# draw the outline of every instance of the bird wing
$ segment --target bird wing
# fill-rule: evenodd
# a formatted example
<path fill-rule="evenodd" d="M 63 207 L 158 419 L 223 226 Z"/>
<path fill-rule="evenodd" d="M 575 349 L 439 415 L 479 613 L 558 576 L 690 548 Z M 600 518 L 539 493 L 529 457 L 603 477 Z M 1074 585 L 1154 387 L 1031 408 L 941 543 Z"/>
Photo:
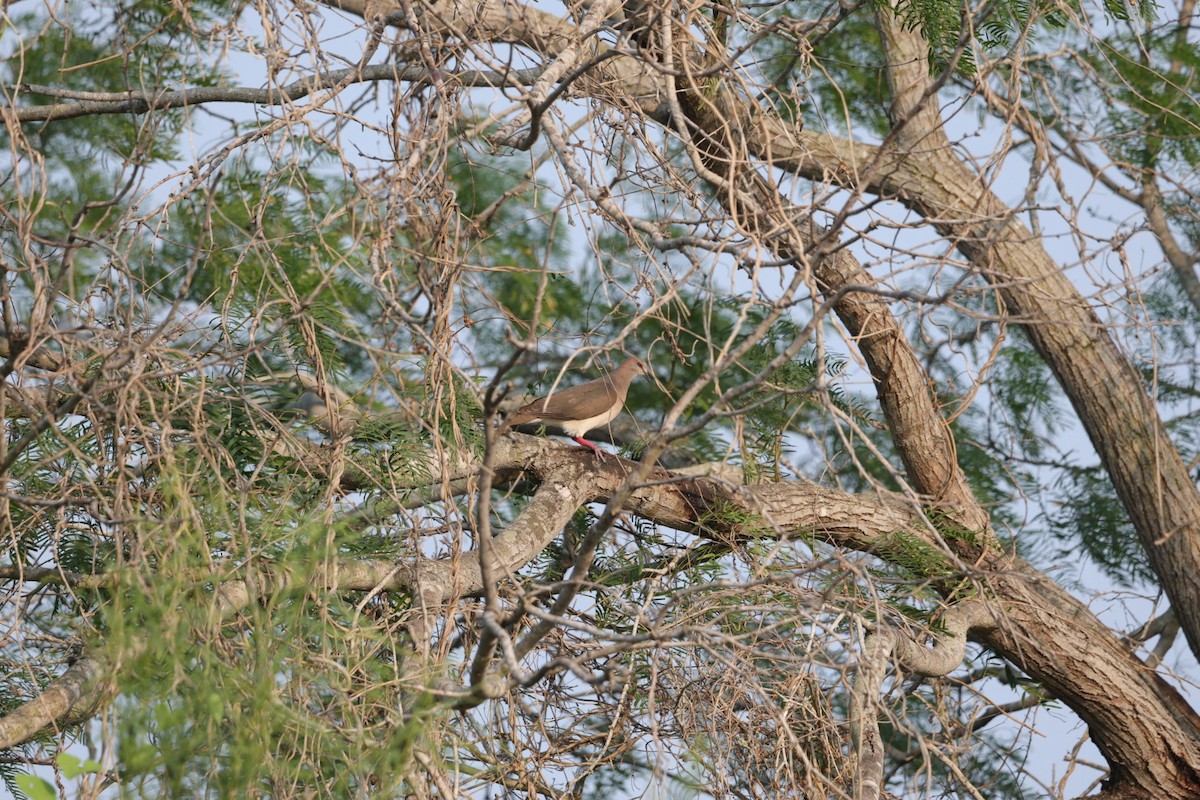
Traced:
<path fill-rule="evenodd" d="M 557 391 L 547 397 L 539 398 L 518 409 L 513 418 L 513 425 L 536 420 L 553 421 L 590 419 L 601 415 L 621 401 L 611 379 L 603 378 Z"/>

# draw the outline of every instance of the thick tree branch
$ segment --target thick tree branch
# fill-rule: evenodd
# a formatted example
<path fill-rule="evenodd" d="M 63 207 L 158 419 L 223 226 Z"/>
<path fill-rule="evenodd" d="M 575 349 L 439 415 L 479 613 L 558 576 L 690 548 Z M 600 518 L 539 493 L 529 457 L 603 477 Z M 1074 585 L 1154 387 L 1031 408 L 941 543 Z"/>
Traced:
<path fill-rule="evenodd" d="M 930 85 L 925 43 L 886 9 L 876 11 L 888 60 L 888 74 L 897 113 L 896 147 L 910 158 L 919 151 L 926 178 L 913 174 L 906 183 L 907 195 L 943 233 L 950 235 L 958 246 L 1001 291 L 1010 310 L 1027 322 L 1032 342 L 1063 384 L 1127 506 L 1172 602 L 1200 603 L 1194 576 L 1200 569 L 1200 498 L 1134 369 L 1120 354 L 1095 315 L 1033 237 L 952 151 Z M 1047 654 L 1020 635 L 1029 608 L 1009 602 L 1007 624 L 986 639 L 1061 697 L 1077 696 L 1080 675 L 1097 666 L 1106 650 L 1122 664 L 1124 696 L 1138 707 L 1151 703 L 1165 727 L 1138 727 L 1139 737 L 1130 732 L 1144 721 L 1119 720 L 1104 703 L 1085 702 L 1071 705 L 1091 727 L 1093 738 L 1112 765 L 1112 781 L 1151 795 L 1185 786 L 1200 790 L 1200 719 L 1174 692 L 1164 692 L 1160 678 L 1130 670 L 1130 657 L 1116 652 L 1117 638 L 1105 631 L 1105 649 L 1089 647 L 1088 665 L 1042 662 Z M 1067 594 L 1046 579 L 1030 575 L 1012 599 L 1036 590 L 1040 595 Z M 1200 620 L 1193 618 L 1193 650 L 1200 652 Z M 1069 641 L 1046 631 L 1037 637 L 1045 643 Z M 1149 751 L 1171 752 L 1174 756 L 1166 766 Z M 1041 627 L 1054 626 L 1058 619 L 1046 617 Z M 998 576 L 996 590 L 1007 580 Z"/>
<path fill-rule="evenodd" d="M 1037 243 L 1037 238 L 983 185 L 979 176 L 956 158 L 942 129 L 925 130 L 912 123 L 905 126 L 898 146 L 885 151 L 830 136 L 789 130 L 774 118 L 763 118 L 750 139 L 758 155 L 771 155 L 774 165 L 820 181 L 843 173 L 864 190 L 894 197 L 925 215 L 940 232 L 950 237 L 1002 294 L 1011 317 L 1026 325 L 1032 342 L 1062 384 L 1109 473 L 1174 606 L 1200 607 L 1200 588 L 1192 578 L 1200 568 L 1200 495 L 1148 396 L 1141 389 L 1141 377 L 1113 343 L 1104 326 L 1066 276 Z M 1200 652 L 1200 619 L 1191 616 L 1184 629 L 1194 652 Z M 925 67 L 908 59 L 906 73 L 918 73 Z M 911 77 L 901 79 L 906 87 L 916 82 Z"/>
<path fill-rule="evenodd" d="M 1057 377 L 1080 418 L 1138 532 L 1141 542 L 1174 607 L 1200 607 L 1200 587 L 1193 577 L 1200 573 L 1200 494 L 1159 417 L 1155 404 L 1142 388 L 1141 376 L 1108 335 L 1106 328 L 1060 268 L 1052 262 L 1036 238 L 955 154 L 937 116 L 929 115 L 932 101 L 912 110 L 902 103 L 899 110 L 909 115 L 908 123 L 899 129 L 898 149 L 910 152 L 880 188 L 893 187 L 957 245 L 988 279 L 996 284 L 1014 318 L 1025 322 L 1032 343 Z M 896 92 L 912 96 L 911 85 L 929 81 L 922 41 L 886 12 L 880 16 L 889 53 L 889 78 Z M 1200 615 L 1187 615 L 1183 626 L 1193 653 L 1200 656 Z M 919 171 L 910 151 L 921 150 Z"/>
<path fill-rule="evenodd" d="M 511 575 L 541 553 L 585 502 L 605 502 L 620 494 L 627 509 L 664 524 L 724 538 L 738 530 L 736 525 L 723 525 L 711 514 L 712 503 L 741 503 L 745 510 L 771 521 L 772 529 L 786 534 L 815 533 L 854 548 L 886 550 L 893 534 L 910 526 L 915 516 L 902 504 L 882 499 L 862 499 L 827 488 L 799 485 L 747 487 L 737 497 L 718 484 L 690 477 L 677 479 L 660 470 L 626 496 L 628 478 L 638 464 L 616 458 L 598 465 L 591 455 L 532 436 L 507 436 L 497 446 L 497 469 L 516 469 L 536 462 L 544 473 L 534 497 L 508 528 L 493 540 L 493 571 L 499 576 Z M 213 595 L 214 612 L 224 620 L 262 597 L 303 587 L 335 592 L 405 592 L 431 607 L 461 596 L 480 596 L 484 587 L 478 557 L 399 560 L 384 559 L 343 559 L 315 564 L 312 571 L 303 575 L 259 566 L 253 577 L 218 582 Z M 40 695 L 0 720 L 0 749 L 29 741 L 50 725 L 63 724 L 69 716 L 95 706 L 107 669 L 101 653 L 82 658 Z M 12 580 L 68 580 L 100 591 L 115 583 L 106 575 L 65 575 L 53 570 L 4 568 L 0 578 Z M 912 536 L 929 535 L 918 526 Z"/>
<path fill-rule="evenodd" d="M 101 660 L 90 655 L 82 655 L 63 674 L 53 681 L 36 697 L 0 718 L 0 751 L 37 738 L 47 727 L 72 724 L 70 720 L 77 717 L 86 719 L 93 712 L 102 692 L 100 685 L 108 672 Z"/>
<path fill-rule="evenodd" d="M 852 188 L 898 199 L 922 213 L 999 287 L 1014 318 L 1029 324 L 1034 344 L 1056 371 L 1097 445 L 1177 608 L 1196 608 L 1198 497 L 1134 370 L 1103 332 L 1100 321 L 1023 227 L 946 144 L 921 56 L 902 55 L 912 43 L 896 39 L 897 132 L 894 147 L 870 148 L 847 140 L 790 129 L 772 115 L 744 109 L 745 100 L 693 63 L 687 26 L 670 28 L 682 43 L 663 55 L 681 61 L 671 71 L 624 56 L 608 58 L 605 46 L 591 38 L 572 61 L 599 63 L 572 86 L 620 109 L 664 120 L 663 101 L 669 99 L 679 112 L 669 122 L 697 155 L 697 170 L 711 178 L 732 219 L 787 262 L 812 271 L 821 289 L 829 293 L 866 356 L 912 485 L 925 501 L 954 507 L 960 525 L 978 532 L 988 523 L 953 460 L 956 452 L 922 372 L 885 303 L 869 303 L 869 277 L 820 232 L 806 227 L 805 210 L 789 206 L 757 176 L 762 161 L 819 180 L 844 182 Z M 975 548 L 982 574 L 955 560 L 914 505 L 849 498 L 829 490 L 798 486 L 734 487 L 655 472 L 631 494 L 626 507 L 663 524 L 701 533 L 722 529 L 736 536 L 762 534 L 720 522 L 722 507 L 751 510 L 775 536 L 818 534 L 839 545 L 887 555 L 896 533 L 915 538 L 945 556 L 948 576 L 987 578 L 997 624 L 979 627 L 972 636 L 1018 664 L 1081 714 L 1113 768 L 1114 781 L 1135 796 L 1159 796 L 1175 787 L 1196 788 L 1196 715 L 1083 607 L 1055 584 L 998 551 Z M 544 486 L 529 507 L 537 509 L 496 540 L 497 564 L 514 570 L 555 536 L 568 509 L 613 495 L 628 477 L 627 461 L 595 468 L 588 456 L 545 442 L 512 436 L 496 468 L 540 474 Z M 431 4 L 422 22 L 444 37 L 515 43 L 551 59 L 582 40 L 575 26 L 522 5 L 494 0 L 475 4 L 444 1 Z M 430 603 L 480 591 L 482 577 L 468 572 L 470 558 L 458 564 L 432 559 L 398 563 L 386 560 L 342 562 L 308 579 L 332 591 L 415 591 Z M 252 600 L 250 585 L 234 581 L 220 586 L 215 601 L 224 614 Z M 460 463 L 437 465 L 449 476 L 466 477 L 472 465 L 464 458 Z M 1113 683 L 1128 691 L 1129 704 L 1108 702 Z M 334 5 L 365 15 L 368 3 L 347 0 Z M 878 644 L 902 662 L 900 639 Z M 1193 650 L 1198 643 L 1195 615 L 1188 615 Z M 257 587 L 285 585 L 264 580 Z"/>
<path fill-rule="evenodd" d="M 1145 743 L 1113 739 L 1111 731 L 1139 731 L 1152 746 L 1188 757 L 1180 748 L 1181 728 L 1195 730 L 1196 716 L 1168 685 L 1148 670 L 1082 606 L 1057 585 L 1014 561 L 988 578 L 991 609 L 986 617 L 971 617 L 972 637 L 1003 653 L 1074 708 L 1092 725 L 1099 745 L 1118 767 Z M 909 553 L 915 541 L 938 553 L 938 540 L 909 502 L 893 497 L 856 497 L 830 488 L 801 484 L 730 485 L 655 471 L 622 503 L 627 510 L 663 525 L 715 538 L 816 536 L 842 547 L 888 556 L 894 547 Z M 582 503 L 607 501 L 624 486 L 635 463 L 613 458 L 599 465 L 590 454 L 536 437 L 511 434 L 496 443 L 497 470 L 536 469 L 544 475 L 541 488 L 519 519 L 494 541 L 498 574 L 516 570 L 540 553 Z M 300 575 L 261 568 L 253 579 L 222 582 L 214 595 L 215 611 L 224 619 L 260 596 L 301 586 L 332 591 L 399 591 L 423 596 L 429 604 L 483 592 L 477 559 L 469 555 L 459 559 L 424 559 L 398 562 L 386 559 L 344 559 Z M 40 720 L 42 729 L 77 705 L 84 692 L 74 689 L 81 669 L 72 674 L 63 690 L 19 716 L 12 729 L 37 734 L 29 720 Z M 915 644 L 892 645 L 902 666 L 917 672 L 944 668 L 930 660 L 938 655 Z M 1132 704 L 1092 703 L 1089 698 L 1105 695 L 1116 681 L 1128 692 Z M 1066 657 L 1075 652 L 1088 668 Z M 1156 760 L 1142 752 L 1146 764 Z M 93 678 L 94 666 L 83 677 Z M 952 559 L 944 567 L 953 573 Z"/>
<path fill-rule="evenodd" d="M 667 74 L 668 86 L 674 85 L 680 111 L 687 119 L 676 122 L 681 136 L 690 141 L 699 171 L 715 184 L 718 198 L 733 219 L 753 240 L 765 243 L 781 259 L 811 269 L 819 288 L 832 298 L 834 309 L 856 340 L 878 388 L 879 400 L 906 470 L 906 478 L 919 494 L 948 507 L 963 527 L 980 532 L 988 531 L 988 516 L 978 505 L 957 462 L 957 450 L 930 388 L 930 382 L 885 300 L 877 294 L 853 292 L 855 286 L 870 287 L 874 282 L 853 256 L 823 232 L 809 229 L 804 211 L 790 204 L 756 171 L 744 132 L 753 128 L 751 120 L 761 115 L 748 98 L 743 97 L 710 78 L 699 79 L 700 68 L 686 44 L 668 51 L 668 65 L 685 72 L 678 80 Z M 686 28 L 680 26 L 674 34 L 686 38 Z"/>
<path fill-rule="evenodd" d="M 709 148 L 702 166 L 728 183 L 720 193 L 723 202 L 742 202 L 748 172 L 731 155 L 742 135 L 750 152 L 770 160 L 773 165 L 818 180 L 846 181 L 863 189 L 899 199 L 925 214 L 942 233 L 950 236 L 1001 288 L 1016 319 L 1030 323 L 1035 344 L 1055 367 L 1078 408 L 1084 401 L 1083 418 L 1119 427 L 1130 414 L 1129 400 L 1100 409 L 1121 386 L 1137 386 L 1138 378 L 1108 342 L 1108 352 L 1118 356 L 1117 366 L 1081 367 L 1097 345 L 1099 322 L 1071 286 L 1013 217 L 979 182 L 978 176 L 936 145 L 937 131 L 924 131 L 911 121 L 902 128 L 919 143 L 911 153 L 903 146 L 883 150 L 834 137 L 791 130 L 771 114 L 737 114 L 737 103 L 728 108 L 715 104 L 693 84 L 686 114 L 700 134 L 695 141 Z M 1095 713 L 1090 687 L 1114 681 L 1153 682 L 1113 635 L 1059 588 L 1034 582 L 1037 591 L 999 592 L 1007 600 L 998 615 L 1016 635 L 994 635 L 986 639 L 997 651 L 1021 664 L 1084 716 Z M 471 12 L 434 4 L 438 18 L 456 21 L 447 27 L 490 41 L 519 41 L 552 56 L 571 35 L 551 25 L 528 8 L 506 12 L 486 4 Z M 780 214 L 775 198 L 730 210 L 737 223 L 762 235 L 761 241 L 790 240 L 788 253 L 817 268 L 822 252 L 806 252 L 804 232 L 796 229 L 794 211 Z M 1178 706 L 1174 691 L 1148 685 L 1139 710 L 1161 721 L 1160 740 L 1182 749 L 1182 764 L 1191 761 L 1197 720 Z M 1042 620 L 1046 607 L 1063 609 L 1081 635 L 1080 652 L 1091 652 L 1111 670 L 1106 677 L 1073 674 L 1059 637 L 1050 634 Z M 1145 437 L 1128 475 L 1157 475 L 1154 452 L 1179 459 L 1172 446 L 1155 435 Z M 1105 755 L 1124 769 L 1138 771 L 1145 762 L 1139 746 L 1117 739 L 1102 739 Z M 1106 706 L 1095 719 L 1114 730 L 1130 729 L 1129 711 Z M 626 109 L 629 101 L 581 79 L 577 87 Z M 1136 490 L 1166 504 L 1184 491 L 1172 481 L 1171 493 Z M 1155 535 L 1180 533 L 1194 517 L 1185 511 L 1180 524 Z M 955 484 L 931 483 L 924 492 L 934 497 Z M 1135 399 L 1133 419 L 1146 419 L 1145 407 Z M 999 558 L 994 565 L 1006 576 L 1014 566 Z M 946 448 L 923 454 L 931 460 L 945 456 Z M 613 59 L 604 65 L 629 67 L 626 59 Z M 1024 596 L 1027 605 L 1015 605 L 1006 598 Z M 920 481 L 921 471 L 910 468 L 910 480 Z M 732 168 L 712 169 L 723 161 L 740 166 Z M 1148 467 L 1140 453 L 1152 455 Z M 557 29 L 558 40 L 546 33 Z M 657 89 L 647 96 L 664 96 Z"/>
<path fill-rule="evenodd" d="M 62 368 L 64 360 L 44 347 L 39 347 L 31 352 L 26 351 L 30 343 L 26 340 L 14 337 L 0 336 L 0 357 L 14 363 L 18 358 L 23 356 L 26 364 L 37 368 L 49 371 L 56 371 Z"/>

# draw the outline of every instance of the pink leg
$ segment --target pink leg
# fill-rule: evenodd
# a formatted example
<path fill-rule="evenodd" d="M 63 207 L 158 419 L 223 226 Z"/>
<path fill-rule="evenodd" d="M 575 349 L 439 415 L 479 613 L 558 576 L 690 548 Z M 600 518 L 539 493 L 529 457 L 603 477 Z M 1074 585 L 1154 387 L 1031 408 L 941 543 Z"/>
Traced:
<path fill-rule="evenodd" d="M 572 438 L 580 444 L 592 450 L 600 460 L 604 460 L 605 455 L 604 451 L 600 450 L 597 446 L 581 437 L 580 435 Z"/>

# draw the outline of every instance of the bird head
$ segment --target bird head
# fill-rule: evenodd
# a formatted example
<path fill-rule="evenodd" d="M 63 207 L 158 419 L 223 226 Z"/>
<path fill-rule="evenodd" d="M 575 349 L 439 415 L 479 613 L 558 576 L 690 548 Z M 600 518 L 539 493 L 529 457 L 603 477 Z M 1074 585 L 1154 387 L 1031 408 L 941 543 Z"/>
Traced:
<path fill-rule="evenodd" d="M 632 369 L 634 376 L 638 375 L 651 376 L 653 373 L 647 362 L 639 358 L 634 357 L 625 362 Z"/>

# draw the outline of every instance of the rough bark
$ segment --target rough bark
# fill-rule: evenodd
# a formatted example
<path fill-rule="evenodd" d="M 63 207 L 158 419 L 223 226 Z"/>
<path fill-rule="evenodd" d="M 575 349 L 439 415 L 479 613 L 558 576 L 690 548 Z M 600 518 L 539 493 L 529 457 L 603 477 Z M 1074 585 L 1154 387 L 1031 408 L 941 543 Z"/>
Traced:
<path fill-rule="evenodd" d="M 1113 786 L 1138 797 L 1179 798 L 1200 786 L 1199 718 L 1182 699 L 1072 596 L 1018 559 L 999 556 L 972 575 L 986 587 L 986 610 L 972 607 L 971 637 L 1005 656 L 1038 680 L 1084 719 L 1113 770 Z M 660 524 L 695 533 L 726 545 L 741 538 L 817 536 L 839 547 L 888 556 L 901 534 L 936 550 L 940 543 L 910 502 L 891 496 L 862 497 L 825 487 L 794 483 L 734 487 L 711 481 L 656 471 L 624 501 L 625 509 Z M 579 504 L 605 501 L 621 490 L 637 464 L 612 457 L 601 464 L 578 449 L 515 433 L 498 443 L 494 466 L 507 474 L 526 467 L 546 476 L 525 513 L 496 540 L 497 570 L 515 569 L 537 556 Z M 281 591 L 298 582 L 344 591 L 423 593 L 432 599 L 483 593 L 477 558 L 468 553 L 460 559 L 425 559 L 409 563 L 378 559 L 337 561 L 304 578 L 262 571 L 252 580 L 231 581 L 216 589 L 215 610 L 223 619 L 254 600 L 250 587 L 261 593 Z M 65 717 L 83 696 L 78 671 L 68 673 L 39 698 L 10 715 L 5 741 L 18 744 Z M 921 649 L 906 641 L 892 643 L 902 662 L 917 671 L 932 669 Z M 763 521 L 766 527 L 721 521 L 746 516 L 727 513 L 735 508 Z"/>
<path fill-rule="evenodd" d="M 906 56 L 894 113 L 905 145 L 882 150 L 827 136 L 796 132 L 765 116 L 713 99 L 708 80 L 681 89 L 673 76 L 686 80 L 687 50 L 667 47 L 665 57 L 684 53 L 681 69 L 665 70 L 666 100 L 674 98 L 694 132 L 680 131 L 699 151 L 701 172 L 715 177 L 722 199 L 737 224 L 813 271 L 830 292 L 846 291 L 844 274 L 832 269 L 822 281 L 821 267 L 835 262 L 805 248 L 813 239 L 771 192 L 765 191 L 739 159 L 742 146 L 780 167 L 820 179 L 846 175 L 858 187 L 898 198 L 923 213 L 938 230 L 949 237 L 1000 287 L 1016 320 L 1030 324 L 1033 342 L 1057 374 L 1080 413 L 1152 553 L 1152 564 L 1168 558 L 1168 549 L 1184 551 L 1178 562 L 1165 566 L 1164 581 L 1174 586 L 1175 597 L 1185 600 L 1196 590 L 1180 589 L 1180 573 L 1197 574 L 1187 526 L 1196 524 L 1194 485 L 1181 486 L 1182 466 L 1133 370 L 1105 334 L 1102 324 L 1033 238 L 949 150 L 935 117 L 924 109 L 928 80 L 914 78 L 922 69 L 924 54 Z M 1156 678 L 1147 679 L 1146 670 L 1096 618 L 1048 581 L 1043 599 L 1028 591 L 997 592 L 1002 629 L 1021 631 L 1021 636 L 993 636 L 986 641 L 1002 655 L 1025 667 L 1098 729 L 1093 734 L 1113 769 L 1112 791 L 1146 791 L 1163 798 L 1191 791 L 1200 772 L 1200 726 L 1171 689 Z M 870 361 L 883 404 L 892 396 L 898 448 L 911 448 L 905 458 L 907 477 L 917 490 L 938 500 L 958 500 L 958 513 L 971 517 L 976 504 L 929 464 L 951 452 L 932 430 L 937 416 L 914 420 L 916 430 L 904 434 L 906 403 L 919 401 L 920 372 L 905 373 L 907 342 L 887 332 L 894 326 L 868 306 L 861 313 L 844 316 L 865 349 L 878 344 L 880 357 Z M 470 33 L 490 39 L 533 41 L 509 17 L 504 31 L 478 24 Z M 1062 648 L 1061 624 L 1041 625 L 1039 615 L 1057 607 L 1055 619 L 1071 619 L 1079 648 Z M 1120 734 L 1142 729 L 1132 718 L 1154 718 L 1158 740 L 1149 748 Z M 1151 751 L 1175 753 L 1176 772 L 1159 775 L 1146 759 Z M 1105 664 L 1106 673 L 1076 675 L 1066 666 L 1081 658 Z M 989 559 L 994 575 L 1009 576 L 1018 564 L 994 552 Z M 1127 690 L 1139 701 L 1129 707 L 1100 700 Z M 641 102 L 616 101 L 621 108 L 648 107 L 645 82 L 638 84 Z M 436 4 L 438 19 L 447 19 L 455 5 Z M 1181 500 L 1180 514 L 1166 507 L 1170 498 Z M 611 103 L 611 85 L 596 96 Z M 581 89 L 597 86 L 580 79 Z M 614 67 L 608 60 L 596 72 Z"/>
<path fill-rule="evenodd" d="M 885 23 L 885 39 L 892 54 L 898 148 L 877 149 L 830 137 L 793 131 L 744 107 L 745 99 L 694 74 L 690 45 L 665 49 L 664 57 L 681 58 L 680 69 L 657 72 L 629 57 L 613 57 L 592 38 L 585 46 L 575 26 L 517 3 L 433 2 L 421 22 L 441 35 L 520 44 L 555 59 L 558 75 L 594 61 L 574 87 L 623 109 L 665 118 L 698 155 L 697 166 L 713 182 L 735 223 L 814 276 L 864 352 L 912 486 L 926 503 L 951 506 L 967 529 L 985 532 L 988 523 L 954 461 L 955 449 L 922 371 L 885 302 L 863 291 L 871 281 L 859 264 L 803 225 L 802 211 L 789 206 L 750 167 L 751 155 L 768 156 L 773 166 L 820 179 L 839 176 L 861 188 L 899 199 L 921 212 L 999 287 L 1014 318 L 1028 325 L 1034 344 L 1059 377 L 1094 441 L 1177 608 L 1196 608 L 1200 499 L 1128 360 L 1124 359 L 1093 312 L 1035 241 L 950 149 L 943 132 L 918 41 Z M 974 623 L 972 636 L 1040 680 L 1084 719 L 1111 768 L 1110 796 L 1174 798 L 1200 791 L 1200 721 L 1174 690 L 1137 659 L 1089 611 L 1059 587 L 995 547 L 972 547 L 978 570 L 964 569 L 913 504 L 850 497 L 827 489 L 793 484 L 738 488 L 658 472 L 628 497 L 628 508 L 654 521 L 700 534 L 762 535 L 722 524 L 712 508 L 729 503 L 760 516 L 775 536 L 819 534 L 839 546 L 886 555 L 900 530 L 946 555 L 948 572 L 986 584 L 991 621 Z M 497 571 L 515 569 L 539 553 L 580 505 L 619 493 L 633 466 L 619 460 L 594 470 L 589 456 L 515 436 L 497 454 L 496 467 L 510 477 L 523 470 L 537 473 L 542 485 L 523 515 L 493 543 Z M 329 589 L 414 592 L 430 603 L 484 590 L 478 559 L 413 562 L 346 561 L 316 579 Z M 75 708 L 95 676 L 73 667 L 42 695 L 11 715 L 10 741 L 23 741 Z M 222 609 L 236 609 L 250 600 L 250 583 L 237 581 L 219 587 L 215 600 Z M 1183 614 L 1193 651 L 1200 651 L 1200 618 Z M 471 464 L 439 464 L 450 479 L 468 475 Z M 367 4 L 347 0 L 333 4 L 352 12 L 373 15 Z M 530 95 L 533 103 L 551 96 L 544 86 Z M 677 114 L 660 113 L 663 102 L 677 104 Z M 682 39 L 688 27 L 666 28 Z M 892 641 L 888 653 L 904 650 Z M 254 586 L 279 586 L 265 579 Z"/>
<path fill-rule="evenodd" d="M 905 468 L 905 476 L 914 489 L 934 504 L 946 504 L 963 526 L 982 533 L 988 529 L 988 516 L 978 505 L 957 462 L 955 446 L 932 393 L 929 380 L 905 338 L 900 325 L 882 297 L 858 290 L 873 288 L 874 281 L 853 255 L 810 226 L 806 211 L 789 203 L 753 168 L 743 131 L 748 126 L 741 124 L 752 115 L 740 105 L 746 101 L 711 79 L 700 79 L 705 61 L 681 46 L 676 52 L 678 62 L 665 65 L 685 72 L 675 84 L 678 107 L 687 119 L 679 121 L 680 135 L 690 134 L 700 173 L 707 176 L 732 219 L 754 240 L 765 243 L 780 260 L 794 262 L 800 270 L 809 270 L 860 349 L 876 384 L 879 401 Z"/>
<path fill-rule="evenodd" d="M 1107 796 L 1167 800 L 1200 795 L 1200 718 L 1175 689 L 1131 653 L 1108 631 L 1100 626 L 1094 615 L 1058 585 L 1024 564 L 1014 563 L 1006 571 L 993 573 L 988 584 L 997 597 L 1003 597 L 1003 619 L 996 627 L 976 629 L 971 636 L 1040 680 L 1047 689 L 1073 709 L 1088 726 L 1092 740 L 1106 757 L 1111 773 L 1105 784 Z"/>
<path fill-rule="evenodd" d="M 94 710 L 99 693 L 98 686 L 107 676 L 106 666 L 99 659 L 85 655 L 76 660 L 64 673 L 52 682 L 38 695 L 0 719 L 0 749 L 6 749 L 28 741 L 42 734 L 47 728 L 70 724 L 77 718 L 86 719 Z"/>
<path fill-rule="evenodd" d="M 891 177 L 907 201 L 948 237 L 999 290 L 1011 317 L 1023 323 L 1033 345 L 1057 377 L 1077 413 L 1137 531 L 1147 555 L 1173 607 L 1200 608 L 1200 502 L 1200 493 L 1143 386 L 1141 376 L 1112 340 L 1105 325 L 1035 237 L 983 183 L 979 175 L 956 157 L 943 128 L 922 40 L 889 12 L 879 13 L 894 101 L 896 149 L 905 153 L 903 173 L 899 168 Z M 1186 614 L 1183 627 L 1193 654 L 1200 658 L 1200 615 Z"/>

